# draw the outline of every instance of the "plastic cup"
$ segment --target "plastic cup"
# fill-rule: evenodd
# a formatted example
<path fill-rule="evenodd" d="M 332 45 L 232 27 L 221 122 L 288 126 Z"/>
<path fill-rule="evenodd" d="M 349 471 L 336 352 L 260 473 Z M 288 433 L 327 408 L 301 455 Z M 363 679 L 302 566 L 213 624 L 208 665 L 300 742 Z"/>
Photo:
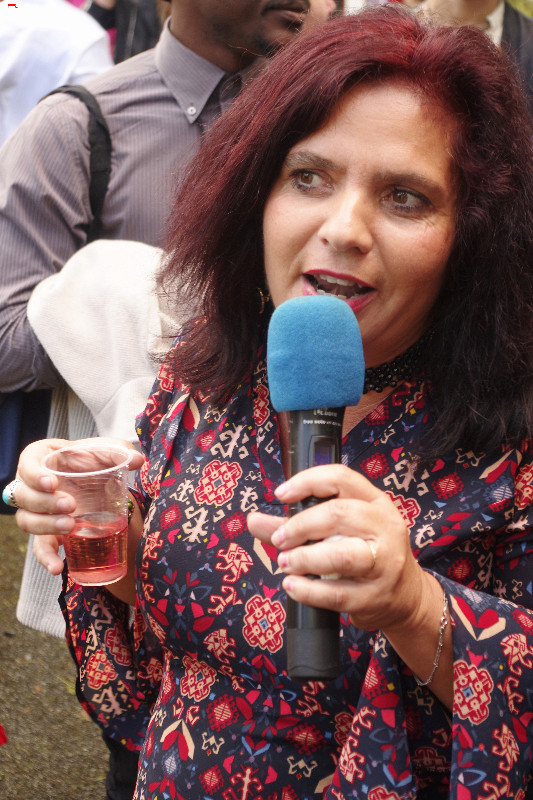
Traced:
<path fill-rule="evenodd" d="M 48 454 L 43 461 L 43 468 L 58 478 L 60 490 L 74 497 L 77 505 L 72 515 L 76 525 L 70 533 L 62 535 L 68 569 L 73 580 L 82 585 L 106 585 L 116 582 L 126 575 L 127 569 L 128 497 L 128 465 L 132 452 L 118 446 L 101 443 L 91 443 L 68 446 Z"/>

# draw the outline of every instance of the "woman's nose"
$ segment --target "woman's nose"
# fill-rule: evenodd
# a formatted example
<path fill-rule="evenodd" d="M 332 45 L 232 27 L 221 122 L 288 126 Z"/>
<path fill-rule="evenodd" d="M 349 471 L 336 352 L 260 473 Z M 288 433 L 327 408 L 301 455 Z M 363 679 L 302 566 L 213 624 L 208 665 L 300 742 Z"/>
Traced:
<path fill-rule="evenodd" d="M 343 252 L 355 249 L 366 254 L 372 247 L 372 237 L 368 221 L 369 210 L 363 197 L 356 193 L 349 192 L 333 198 L 325 218 L 318 232 L 320 239 L 337 251 Z"/>

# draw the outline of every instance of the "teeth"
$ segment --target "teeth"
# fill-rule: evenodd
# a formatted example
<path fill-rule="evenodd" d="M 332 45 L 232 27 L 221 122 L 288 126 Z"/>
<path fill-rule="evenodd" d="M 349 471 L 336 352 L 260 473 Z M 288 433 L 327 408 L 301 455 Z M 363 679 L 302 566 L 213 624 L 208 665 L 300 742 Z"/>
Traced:
<path fill-rule="evenodd" d="M 354 281 L 345 280 L 345 279 L 338 278 L 328 275 L 318 274 L 317 278 L 323 282 L 334 284 L 337 284 L 343 286 L 354 286 Z"/>
<path fill-rule="evenodd" d="M 332 293 L 321 289 L 317 289 L 317 294 L 322 295 L 329 295 Z M 340 293 L 336 293 L 336 297 L 343 300 L 347 300 L 348 298 L 349 297 Z"/>

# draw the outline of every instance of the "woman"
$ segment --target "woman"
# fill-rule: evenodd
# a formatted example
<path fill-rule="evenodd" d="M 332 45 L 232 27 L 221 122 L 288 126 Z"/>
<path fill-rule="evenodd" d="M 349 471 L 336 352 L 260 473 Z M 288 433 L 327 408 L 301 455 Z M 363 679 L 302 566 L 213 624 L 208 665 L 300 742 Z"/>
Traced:
<path fill-rule="evenodd" d="M 335 20 L 286 49 L 217 124 L 179 190 L 162 281 L 170 292 L 192 291 L 202 298 L 202 316 L 184 330 L 168 356 L 138 427 L 146 460 L 140 469 L 130 530 L 132 546 L 141 541 L 127 579 L 104 590 L 84 590 L 67 579 L 63 601 L 82 692 L 92 715 L 133 748 L 143 741 L 147 707 L 155 700 L 141 753 L 136 798 L 406 798 L 524 796 L 531 761 L 532 709 L 526 682 L 533 646 L 532 547 L 532 411 L 531 134 L 525 102 L 505 58 L 479 31 L 430 27 L 403 9 L 386 7 Z M 265 363 L 265 335 L 272 305 L 264 300 L 268 288 L 274 306 L 301 294 L 342 294 L 359 321 L 367 370 L 367 392 L 345 415 L 343 463 L 304 471 L 285 482 L 287 423 L 270 405 Z M 296 682 L 285 671 L 285 593 L 300 602 L 342 611 L 341 676 L 330 682 Z M 73 499 L 60 495 L 39 466 L 43 454 L 61 442 L 37 442 L 22 455 L 14 498 L 19 526 L 35 534 L 57 534 L 72 529 Z M 53 571 L 61 570 L 56 537 L 38 537 L 40 560 Z M 328 500 L 286 520 L 286 503 L 314 494 Z M 132 642 L 128 632 L 129 604 L 137 603 Z M 308 580 L 306 574 L 340 573 L 337 580 Z"/>

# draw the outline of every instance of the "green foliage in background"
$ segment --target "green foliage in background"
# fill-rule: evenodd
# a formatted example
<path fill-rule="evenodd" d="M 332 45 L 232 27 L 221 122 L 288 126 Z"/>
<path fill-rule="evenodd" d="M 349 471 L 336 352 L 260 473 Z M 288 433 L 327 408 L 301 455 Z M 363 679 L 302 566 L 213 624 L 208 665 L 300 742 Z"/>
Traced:
<path fill-rule="evenodd" d="M 529 16 L 533 16 L 533 0 L 509 0 L 509 2 L 522 12 L 529 15 Z"/>

